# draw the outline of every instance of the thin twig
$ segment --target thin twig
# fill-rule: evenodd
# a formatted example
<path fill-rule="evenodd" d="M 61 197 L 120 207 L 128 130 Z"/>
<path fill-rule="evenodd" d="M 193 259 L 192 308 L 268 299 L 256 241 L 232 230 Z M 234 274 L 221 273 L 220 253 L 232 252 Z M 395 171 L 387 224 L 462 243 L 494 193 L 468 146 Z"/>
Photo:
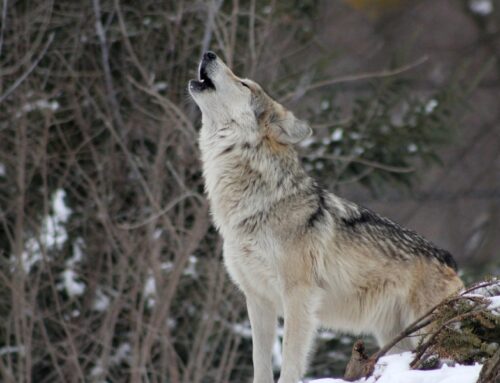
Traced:
<path fill-rule="evenodd" d="M 330 160 L 336 160 L 346 162 L 353 162 L 363 164 L 375 168 L 395 173 L 410 173 L 415 171 L 415 168 L 411 167 L 401 167 L 389 165 L 356 157 L 337 155 L 322 155 L 320 156 L 307 156 L 310 158 L 316 158 L 314 159 L 322 158 Z"/>
<path fill-rule="evenodd" d="M 281 98 L 282 103 L 291 100 L 295 101 L 306 93 L 319 88 L 327 86 L 341 83 L 357 81 L 369 79 L 382 78 L 394 76 L 410 70 L 422 64 L 428 60 L 428 56 L 424 56 L 413 62 L 394 69 L 358 74 L 348 75 L 336 78 L 320 81 L 312 84 L 304 88 L 290 92 Z"/>
<path fill-rule="evenodd" d="M 2 5 L 2 11 L 0 25 L 0 57 L 1 57 L 3 45 L 4 36 L 4 32 L 6 27 L 6 22 L 7 10 L 8 0 L 3 0 Z"/>
<path fill-rule="evenodd" d="M 42 59 L 45 55 L 50 45 L 52 44 L 55 34 L 51 33 L 47 41 L 40 54 L 25 72 L 5 91 L 5 93 L 0 96 L 0 103 L 2 103 L 11 93 L 17 89 L 20 85 L 29 75 L 37 66 Z"/>
<path fill-rule="evenodd" d="M 116 122 L 120 127 L 124 127 L 124 122 L 120 112 L 119 104 L 116 98 L 116 94 L 113 83 L 109 61 L 109 51 L 105 31 L 101 19 L 101 13 L 100 0 L 93 0 L 93 6 L 96 20 L 95 23 L 95 28 L 99 41 L 101 49 L 101 59 L 103 67 L 106 89 L 108 93 L 108 98 L 113 115 Z"/>

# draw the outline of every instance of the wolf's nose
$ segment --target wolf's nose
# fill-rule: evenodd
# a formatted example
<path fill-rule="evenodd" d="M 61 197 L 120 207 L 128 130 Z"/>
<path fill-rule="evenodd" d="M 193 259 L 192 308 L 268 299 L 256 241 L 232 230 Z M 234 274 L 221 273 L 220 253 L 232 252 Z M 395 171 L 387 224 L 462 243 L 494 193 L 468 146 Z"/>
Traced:
<path fill-rule="evenodd" d="M 204 53 L 203 58 L 206 60 L 210 60 L 208 61 L 215 60 L 217 58 L 216 54 L 211 51 L 208 51 Z"/>

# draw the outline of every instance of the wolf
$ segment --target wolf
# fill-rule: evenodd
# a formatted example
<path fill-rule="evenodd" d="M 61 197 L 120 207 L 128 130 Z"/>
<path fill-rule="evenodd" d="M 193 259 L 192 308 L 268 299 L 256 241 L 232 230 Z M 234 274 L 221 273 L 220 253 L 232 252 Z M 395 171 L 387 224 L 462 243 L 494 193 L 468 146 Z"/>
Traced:
<path fill-rule="evenodd" d="M 380 346 L 385 345 L 418 317 L 463 286 L 456 272 L 456 265 L 450 253 L 437 247 L 417 234 L 369 210 L 323 189 L 302 167 L 295 145 L 312 134 L 310 126 L 270 97 L 256 82 L 236 76 L 215 53 L 205 52 L 199 65 L 199 78 L 188 83 L 189 92 L 201 111 L 202 123 L 199 138 L 206 192 L 208 196 L 214 223 L 223 237 L 223 257 L 228 273 L 244 294 L 252 331 L 254 383 L 273 383 L 272 351 L 278 317 L 284 318 L 283 359 L 279 383 L 297 383 L 305 372 L 315 332 L 319 327 L 357 334 L 373 334 Z M 397 351 L 415 347 L 415 340 L 405 339 L 397 345 Z"/>

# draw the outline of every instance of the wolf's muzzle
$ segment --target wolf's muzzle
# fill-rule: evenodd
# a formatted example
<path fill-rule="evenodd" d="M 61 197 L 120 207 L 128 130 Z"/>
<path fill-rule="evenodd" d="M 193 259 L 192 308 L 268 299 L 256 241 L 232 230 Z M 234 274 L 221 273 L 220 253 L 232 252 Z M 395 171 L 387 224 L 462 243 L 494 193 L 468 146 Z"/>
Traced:
<path fill-rule="evenodd" d="M 190 90 L 199 92 L 204 91 L 209 89 L 214 90 L 216 89 L 214 83 L 209 77 L 210 67 L 216 61 L 217 57 L 215 53 L 208 51 L 203 54 L 202 59 L 199 66 L 199 80 L 190 80 L 189 85 Z"/>

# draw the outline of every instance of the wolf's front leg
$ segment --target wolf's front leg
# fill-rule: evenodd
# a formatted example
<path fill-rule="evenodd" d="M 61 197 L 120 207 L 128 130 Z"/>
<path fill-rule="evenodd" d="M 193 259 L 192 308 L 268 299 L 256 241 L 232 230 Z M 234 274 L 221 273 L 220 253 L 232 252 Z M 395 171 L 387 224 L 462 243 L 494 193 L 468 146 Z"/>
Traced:
<path fill-rule="evenodd" d="M 253 349 L 254 383 L 273 383 L 272 358 L 272 352 L 273 344 L 276 338 L 277 312 L 272 302 L 252 294 L 247 294 L 246 298 L 247 302 L 247 308 L 251 324 Z"/>
<path fill-rule="evenodd" d="M 316 304 L 310 287 L 300 286 L 296 286 L 286 292 L 284 299 L 284 328 L 283 351 L 283 365 L 278 383 L 297 383 L 306 371 L 308 354 L 312 346 L 313 339 L 316 328 L 316 320 L 314 316 L 316 309 Z"/>

